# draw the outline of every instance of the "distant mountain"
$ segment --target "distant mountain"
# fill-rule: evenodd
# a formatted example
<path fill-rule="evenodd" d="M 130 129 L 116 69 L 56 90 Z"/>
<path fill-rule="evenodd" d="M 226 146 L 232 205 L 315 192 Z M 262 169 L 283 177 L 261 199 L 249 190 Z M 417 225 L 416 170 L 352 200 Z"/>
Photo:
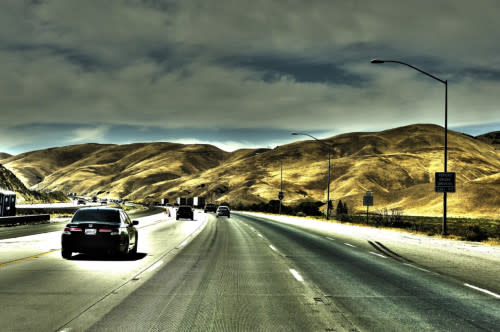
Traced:
<path fill-rule="evenodd" d="M 174 199 L 179 196 L 203 196 L 229 202 L 233 205 L 266 202 L 277 197 L 280 186 L 280 161 L 283 161 L 283 178 L 284 204 L 291 205 L 306 201 L 326 201 L 328 147 L 313 140 L 304 140 L 271 149 L 243 149 L 229 153 L 209 145 L 187 145 L 168 143 L 147 143 L 120 145 L 85 144 L 30 152 L 8 158 L 2 162 L 28 185 L 38 188 L 143 201 L 158 201 L 162 198 Z M 366 191 L 372 191 L 374 198 L 374 209 L 399 208 L 405 214 L 442 215 L 442 195 L 434 192 L 434 173 L 443 171 L 443 128 L 435 125 L 419 124 L 377 132 L 346 133 L 323 140 L 332 147 L 331 196 L 335 205 L 339 198 L 355 211 L 363 212 L 362 197 Z M 457 173 L 457 192 L 448 195 L 448 215 L 496 217 L 500 214 L 500 152 L 483 140 L 449 130 L 448 137 L 448 170 Z"/>
<path fill-rule="evenodd" d="M 475 137 L 489 144 L 493 145 L 497 148 L 500 149 L 500 131 L 494 131 L 496 132 L 492 132 L 477 136 Z"/>
<path fill-rule="evenodd" d="M 11 157 L 12 155 L 5 153 L 0 152 L 0 161 L 7 158 Z"/>

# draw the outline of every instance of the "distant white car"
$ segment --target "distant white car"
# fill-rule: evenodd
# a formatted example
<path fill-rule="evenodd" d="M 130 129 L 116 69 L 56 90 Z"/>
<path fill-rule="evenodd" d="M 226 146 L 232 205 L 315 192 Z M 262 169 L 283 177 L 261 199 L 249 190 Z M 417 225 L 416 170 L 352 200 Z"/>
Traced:
<path fill-rule="evenodd" d="M 223 216 L 228 216 L 226 217 L 230 218 L 230 210 L 228 206 L 219 206 L 217 209 L 216 213 L 216 217 Z"/>

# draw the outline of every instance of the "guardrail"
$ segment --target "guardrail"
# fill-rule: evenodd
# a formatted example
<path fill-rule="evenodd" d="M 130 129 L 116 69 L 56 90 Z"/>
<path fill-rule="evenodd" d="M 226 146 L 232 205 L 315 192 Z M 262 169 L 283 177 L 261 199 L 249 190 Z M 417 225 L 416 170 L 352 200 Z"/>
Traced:
<path fill-rule="evenodd" d="M 43 221 L 50 221 L 50 214 L 34 214 L 32 215 L 14 216 L 0 217 L 0 225 L 9 225 L 24 224 Z"/>

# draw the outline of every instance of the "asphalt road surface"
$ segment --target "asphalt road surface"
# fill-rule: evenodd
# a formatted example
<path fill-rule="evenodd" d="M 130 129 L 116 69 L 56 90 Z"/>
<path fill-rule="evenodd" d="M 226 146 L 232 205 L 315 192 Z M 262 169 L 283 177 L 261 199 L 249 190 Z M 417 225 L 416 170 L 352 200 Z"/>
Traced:
<path fill-rule="evenodd" d="M 72 261 L 63 260 L 56 249 L 46 254 L 0 265 L 0 330 L 75 331 L 377 331 L 498 331 L 500 324 L 500 296 L 496 293 L 469 287 L 459 278 L 428 269 L 397 255 L 384 255 L 379 251 L 328 233 L 313 232 L 262 218 L 233 213 L 231 218 L 217 218 L 212 214 L 197 213 L 194 221 L 163 217 L 141 223 L 139 253 L 136 257 L 121 261 L 77 255 Z"/>

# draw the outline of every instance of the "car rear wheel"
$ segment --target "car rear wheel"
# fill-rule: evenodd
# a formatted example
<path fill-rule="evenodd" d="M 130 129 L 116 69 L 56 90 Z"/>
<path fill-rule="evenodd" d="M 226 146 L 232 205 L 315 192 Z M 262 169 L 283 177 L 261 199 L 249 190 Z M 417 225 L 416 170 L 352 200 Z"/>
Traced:
<path fill-rule="evenodd" d="M 131 255 L 135 255 L 137 254 L 138 242 L 138 235 L 136 234 L 135 242 L 134 246 L 129 253 Z"/>
<path fill-rule="evenodd" d="M 71 259 L 72 255 L 72 251 L 66 249 L 62 249 L 61 254 L 64 259 Z"/>

